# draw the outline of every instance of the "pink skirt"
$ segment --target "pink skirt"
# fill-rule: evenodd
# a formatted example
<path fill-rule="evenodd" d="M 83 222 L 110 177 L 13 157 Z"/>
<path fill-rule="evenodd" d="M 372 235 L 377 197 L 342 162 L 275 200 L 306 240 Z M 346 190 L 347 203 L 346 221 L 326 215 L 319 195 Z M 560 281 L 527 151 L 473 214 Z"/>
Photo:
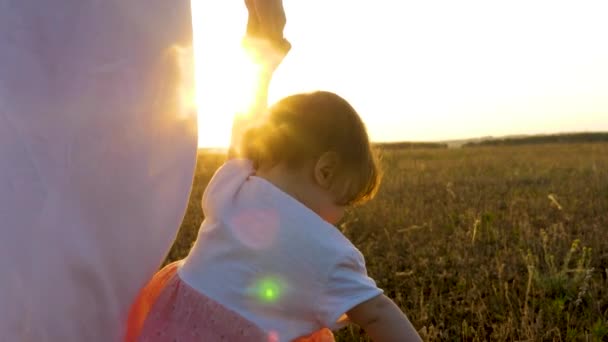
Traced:
<path fill-rule="evenodd" d="M 245 319 L 236 313 L 198 292 L 181 280 L 177 274 L 179 262 L 175 262 L 160 270 L 140 293 L 129 314 L 126 338 L 125 342 L 146 341 L 170 341 L 177 340 L 181 342 L 196 341 L 216 341 L 245 342 L 258 341 L 269 342 L 278 341 L 277 337 L 266 333 L 254 324 Z M 330 329 L 323 329 L 305 337 L 297 338 L 296 342 L 334 342 L 334 337 Z"/>

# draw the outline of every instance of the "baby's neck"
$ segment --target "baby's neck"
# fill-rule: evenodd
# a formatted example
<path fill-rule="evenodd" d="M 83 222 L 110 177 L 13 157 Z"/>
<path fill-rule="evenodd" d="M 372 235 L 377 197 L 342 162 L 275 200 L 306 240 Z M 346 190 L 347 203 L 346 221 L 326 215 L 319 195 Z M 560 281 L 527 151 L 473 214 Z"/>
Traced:
<path fill-rule="evenodd" d="M 281 165 L 277 165 L 270 168 L 260 169 L 256 171 L 256 176 L 263 178 L 284 192 L 310 208 L 308 199 L 309 191 L 312 185 L 309 179 L 302 170 L 293 170 Z"/>

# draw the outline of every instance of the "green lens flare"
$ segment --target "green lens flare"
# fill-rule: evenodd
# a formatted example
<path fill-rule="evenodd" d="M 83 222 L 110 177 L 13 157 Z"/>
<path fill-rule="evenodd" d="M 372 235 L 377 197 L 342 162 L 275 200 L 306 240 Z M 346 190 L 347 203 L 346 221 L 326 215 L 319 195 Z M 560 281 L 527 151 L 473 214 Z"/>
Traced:
<path fill-rule="evenodd" d="M 267 290 L 266 288 L 264 295 L 266 299 L 270 300 L 274 299 L 275 295 L 274 289 L 270 288 L 268 288 Z"/>
<path fill-rule="evenodd" d="M 260 280 L 257 286 L 259 299 L 267 303 L 271 303 L 276 302 L 280 298 L 281 294 L 281 287 L 279 281 L 275 279 L 271 278 L 265 278 Z"/>

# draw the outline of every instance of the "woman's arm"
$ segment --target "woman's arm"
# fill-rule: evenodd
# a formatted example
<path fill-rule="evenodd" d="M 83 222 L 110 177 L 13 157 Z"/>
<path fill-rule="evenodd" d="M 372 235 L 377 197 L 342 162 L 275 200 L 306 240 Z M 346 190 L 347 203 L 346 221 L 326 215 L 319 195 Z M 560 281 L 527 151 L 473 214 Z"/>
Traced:
<path fill-rule="evenodd" d="M 420 337 L 411 323 L 394 302 L 384 295 L 380 295 L 358 305 L 347 313 L 350 321 L 362 327 L 374 342 L 396 342 L 421 341 Z"/>

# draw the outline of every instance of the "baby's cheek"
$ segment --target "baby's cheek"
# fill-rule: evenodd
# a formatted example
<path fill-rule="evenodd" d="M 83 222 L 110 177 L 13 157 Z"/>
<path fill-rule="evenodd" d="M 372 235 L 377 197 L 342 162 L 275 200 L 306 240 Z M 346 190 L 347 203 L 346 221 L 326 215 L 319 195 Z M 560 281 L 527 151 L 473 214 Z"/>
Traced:
<path fill-rule="evenodd" d="M 336 209 L 336 223 L 342 219 L 344 217 L 345 213 L 345 209 L 344 207 L 340 207 Z"/>
<path fill-rule="evenodd" d="M 344 215 L 345 210 L 343 209 L 345 208 L 339 207 L 334 206 L 332 207 L 326 208 L 325 212 L 322 216 L 326 221 L 332 224 L 336 224 L 341 220 Z"/>

